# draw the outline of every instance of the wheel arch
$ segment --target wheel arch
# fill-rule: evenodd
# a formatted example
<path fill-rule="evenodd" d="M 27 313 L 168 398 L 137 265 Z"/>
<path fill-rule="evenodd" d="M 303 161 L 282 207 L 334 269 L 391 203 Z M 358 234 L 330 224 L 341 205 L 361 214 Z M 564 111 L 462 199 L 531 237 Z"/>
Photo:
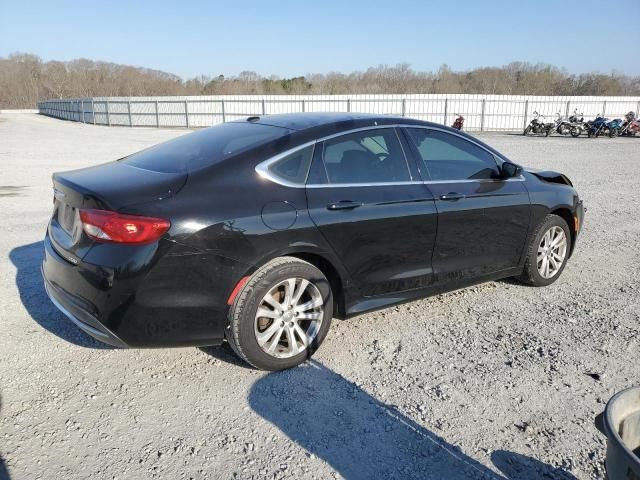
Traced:
<path fill-rule="evenodd" d="M 570 247 L 569 258 L 572 255 L 576 241 L 577 235 L 576 227 L 573 214 L 570 208 L 566 206 L 561 206 L 551 210 L 549 213 L 560 217 L 564 219 L 568 225 L 571 237 L 571 249 Z"/>
<path fill-rule="evenodd" d="M 310 263 L 323 272 L 329 281 L 334 299 L 334 315 L 343 319 L 346 314 L 346 307 L 343 278 L 337 269 L 330 260 L 316 253 L 301 252 L 297 253 L 288 253 L 288 255 Z"/>
<path fill-rule="evenodd" d="M 330 258 L 330 256 L 316 251 L 312 251 L 301 249 L 288 249 L 265 257 L 252 268 L 243 275 L 250 276 L 263 265 L 276 258 L 287 256 L 297 258 L 313 265 L 321 271 L 326 276 L 329 281 L 334 300 L 334 317 L 343 319 L 346 315 L 346 302 L 345 287 L 348 283 L 348 278 L 346 273 L 335 259 Z"/>

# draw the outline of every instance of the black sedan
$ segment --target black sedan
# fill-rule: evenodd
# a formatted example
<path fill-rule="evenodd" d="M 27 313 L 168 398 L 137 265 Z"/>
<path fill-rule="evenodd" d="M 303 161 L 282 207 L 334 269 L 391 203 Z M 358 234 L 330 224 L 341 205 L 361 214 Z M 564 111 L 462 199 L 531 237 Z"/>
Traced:
<path fill-rule="evenodd" d="M 437 124 L 387 116 L 344 114 L 293 114 L 253 117 L 201 130 L 101 166 L 53 174 L 54 209 L 45 240 L 45 257 L 42 268 L 47 293 L 56 306 L 84 331 L 103 342 L 123 347 L 209 346 L 227 341 L 239 356 L 257 368 L 275 370 L 295 366 L 309 357 L 324 340 L 332 320 L 489 280 L 514 277 L 531 286 L 546 286 L 558 279 L 573 251 L 583 220 L 583 204 L 567 176 L 554 172 L 525 170 L 477 138 Z"/>

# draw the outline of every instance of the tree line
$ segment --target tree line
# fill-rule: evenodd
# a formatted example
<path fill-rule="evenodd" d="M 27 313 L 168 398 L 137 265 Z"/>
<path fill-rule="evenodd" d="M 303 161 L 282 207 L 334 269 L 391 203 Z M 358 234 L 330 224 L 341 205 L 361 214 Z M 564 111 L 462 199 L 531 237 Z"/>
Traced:
<path fill-rule="evenodd" d="M 635 77 L 615 72 L 610 74 L 594 73 L 573 74 L 551 65 L 516 62 L 500 67 L 487 67 L 464 71 L 454 71 L 445 64 L 436 72 L 422 72 L 413 70 L 408 64 L 384 65 L 350 73 L 310 74 L 293 78 L 265 77 L 251 71 L 244 71 L 236 76 L 200 76 L 185 80 L 174 74 L 152 69 L 84 59 L 68 61 L 44 61 L 34 54 L 16 53 L 0 59 L 0 108 L 33 108 L 39 100 L 74 97 L 111 96 L 208 95 L 266 94 L 376 94 L 451 93 L 473 94 L 613 96 L 640 95 L 640 76 Z"/>

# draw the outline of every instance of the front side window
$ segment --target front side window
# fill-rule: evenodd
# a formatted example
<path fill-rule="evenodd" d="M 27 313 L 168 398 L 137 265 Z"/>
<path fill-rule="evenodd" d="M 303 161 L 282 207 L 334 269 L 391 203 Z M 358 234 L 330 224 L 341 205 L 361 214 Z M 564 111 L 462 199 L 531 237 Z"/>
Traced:
<path fill-rule="evenodd" d="M 436 130 L 408 128 L 409 135 L 413 140 L 429 174 L 430 180 L 437 181 L 474 180 L 491 179 L 497 177 L 499 173 L 496 161 L 492 154 L 471 142 L 459 136 Z"/>
<path fill-rule="evenodd" d="M 395 130 L 391 128 L 383 128 L 362 131 L 344 135 L 325 141 L 324 146 L 323 160 L 329 182 L 333 184 L 358 183 L 385 183 L 405 181 L 410 181 L 410 176 L 405 157 L 397 136 Z"/>

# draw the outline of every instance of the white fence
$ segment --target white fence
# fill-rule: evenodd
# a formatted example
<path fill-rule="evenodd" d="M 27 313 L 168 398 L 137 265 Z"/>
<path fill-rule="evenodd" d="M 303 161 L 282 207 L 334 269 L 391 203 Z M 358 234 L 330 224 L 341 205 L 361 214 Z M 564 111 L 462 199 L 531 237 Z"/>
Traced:
<path fill-rule="evenodd" d="M 450 125 L 458 114 L 465 116 L 465 129 L 472 131 L 515 131 L 523 129 L 531 119 L 534 111 L 554 119 L 558 113 L 568 115 L 576 109 L 590 120 L 600 113 L 611 118 L 623 117 L 629 111 L 640 112 L 640 97 L 565 97 L 445 94 L 414 94 L 408 95 L 292 95 L 195 96 L 179 97 L 101 97 L 74 99 L 49 100 L 38 103 L 39 113 L 67 120 L 99 125 L 141 127 L 178 127 L 195 128 L 209 126 L 249 116 L 299 112 L 361 112 L 402 116 Z"/>
<path fill-rule="evenodd" d="M 2 109 L 1 111 L 0 109 L 0 114 L 17 114 L 15 113 L 24 114 L 28 114 L 39 113 L 39 109 Z"/>

